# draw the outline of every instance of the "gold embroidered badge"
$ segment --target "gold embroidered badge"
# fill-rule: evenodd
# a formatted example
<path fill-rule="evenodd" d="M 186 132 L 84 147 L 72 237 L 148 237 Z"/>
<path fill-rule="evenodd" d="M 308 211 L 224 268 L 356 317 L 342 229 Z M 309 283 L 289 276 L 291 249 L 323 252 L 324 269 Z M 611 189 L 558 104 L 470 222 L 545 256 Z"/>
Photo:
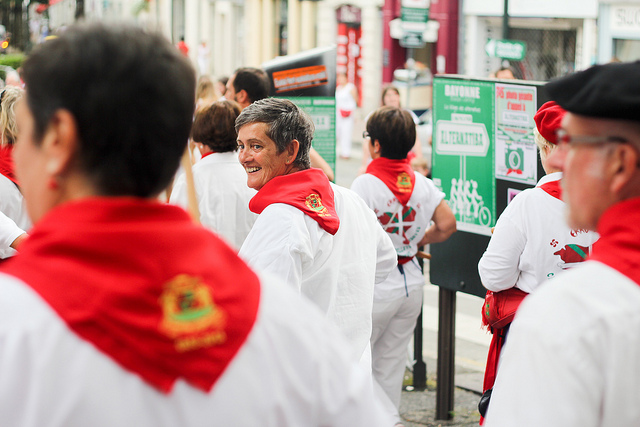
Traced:
<path fill-rule="evenodd" d="M 223 329 L 226 322 L 226 314 L 214 304 L 211 291 L 200 279 L 184 274 L 175 277 L 165 285 L 164 289 L 159 299 L 163 314 L 162 320 L 159 326 L 160 331 L 173 340 L 178 351 L 186 351 L 219 344 L 226 341 L 226 335 Z"/>
<path fill-rule="evenodd" d="M 396 185 L 399 192 L 411 192 L 411 179 L 409 174 L 405 172 L 401 172 L 397 177 L 397 181 Z"/>
<path fill-rule="evenodd" d="M 320 217 L 327 217 L 331 216 L 327 208 L 323 206 L 321 199 L 319 195 L 315 193 L 312 193 L 306 197 L 305 202 L 306 206 L 310 209 L 317 213 Z"/>

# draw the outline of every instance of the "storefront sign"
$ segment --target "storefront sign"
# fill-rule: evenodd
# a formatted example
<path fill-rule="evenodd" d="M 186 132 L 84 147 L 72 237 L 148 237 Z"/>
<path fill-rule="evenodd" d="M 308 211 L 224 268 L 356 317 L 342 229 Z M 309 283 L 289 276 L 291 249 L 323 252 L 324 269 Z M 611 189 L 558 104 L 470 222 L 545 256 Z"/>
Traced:
<path fill-rule="evenodd" d="M 612 31 L 640 33 L 640 6 L 624 5 L 612 5 L 610 16 L 610 23 Z"/>

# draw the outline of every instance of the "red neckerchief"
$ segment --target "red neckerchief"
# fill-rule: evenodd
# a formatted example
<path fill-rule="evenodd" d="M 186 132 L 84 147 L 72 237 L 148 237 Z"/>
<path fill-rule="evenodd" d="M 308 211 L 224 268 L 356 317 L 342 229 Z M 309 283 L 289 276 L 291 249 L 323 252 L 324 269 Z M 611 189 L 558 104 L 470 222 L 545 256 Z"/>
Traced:
<path fill-rule="evenodd" d="M 640 196 L 618 203 L 611 207 L 603 214 L 598 223 L 597 230 L 601 238 L 593 245 L 593 249 L 589 259 L 601 262 L 611 267 L 640 285 Z"/>
<path fill-rule="evenodd" d="M 202 155 L 201 156 L 201 160 L 212 154 L 214 154 L 214 152 L 212 151 L 207 153 L 206 153 Z"/>
<path fill-rule="evenodd" d="M 415 173 L 411 167 L 408 159 L 397 160 L 380 157 L 371 161 L 368 166 L 366 172 L 375 176 L 381 180 L 389 189 L 403 206 L 406 206 L 412 194 L 415 184 Z"/>
<path fill-rule="evenodd" d="M 266 183 L 249 202 L 249 207 L 252 212 L 259 214 L 268 206 L 275 203 L 287 204 L 298 209 L 316 221 L 324 230 L 333 235 L 338 231 L 340 223 L 335 207 L 334 192 L 326 175 L 319 169 L 312 168 L 285 175 L 277 176 Z"/>
<path fill-rule="evenodd" d="M 181 208 L 135 198 L 91 198 L 65 204 L 51 211 L 33 227 L 29 238 L 21 247 L 20 254 L 1 265 L 0 271 L 19 278 L 36 291 L 58 314 L 75 333 L 109 356 L 123 368 L 134 373 L 162 392 L 168 393 L 179 378 L 206 392 L 211 389 L 245 341 L 255 322 L 260 296 L 260 285 L 257 276 L 218 238 L 193 223 Z"/>
<path fill-rule="evenodd" d="M 6 177 L 17 185 L 19 185 L 16 177 L 15 177 L 13 160 L 12 157 L 12 146 L 6 145 L 8 146 L 0 147 L 0 173 Z"/>
<path fill-rule="evenodd" d="M 558 200 L 562 200 L 562 189 L 560 184 L 560 180 L 556 180 L 554 181 L 550 181 L 543 184 L 538 187 L 550 195 L 558 199 Z"/>

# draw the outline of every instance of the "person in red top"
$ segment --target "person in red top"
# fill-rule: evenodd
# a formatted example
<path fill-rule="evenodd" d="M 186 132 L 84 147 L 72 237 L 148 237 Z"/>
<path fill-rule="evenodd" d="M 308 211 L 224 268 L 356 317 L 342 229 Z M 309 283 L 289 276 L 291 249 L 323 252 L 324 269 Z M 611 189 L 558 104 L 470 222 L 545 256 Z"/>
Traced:
<path fill-rule="evenodd" d="M 198 426 L 214 424 L 248 426 L 388 425 L 375 400 L 369 376 L 353 362 L 345 341 L 316 308 L 274 279 L 256 274 L 218 237 L 191 221 L 184 209 L 162 203 L 156 198 L 172 179 L 187 144 L 194 108 L 195 72 L 188 62 L 161 34 L 151 34 L 133 26 L 90 23 L 69 28 L 59 37 L 39 45 L 24 63 L 25 99 L 17 105 L 18 135 L 14 153 L 16 170 L 34 226 L 18 255 L 0 265 L 0 411 L 3 425 L 16 427 L 37 426 Z"/>
<path fill-rule="evenodd" d="M 180 40 L 177 45 L 178 50 L 186 57 L 188 57 L 189 48 L 185 42 L 185 41 L 184 37 L 181 37 Z"/>
<path fill-rule="evenodd" d="M 596 231 L 601 235 L 587 260 L 574 268 L 561 273 L 526 298 L 518 309 L 500 358 L 500 363 L 485 423 L 487 427 L 506 426 L 640 426 L 640 389 L 638 382 L 640 371 L 640 338 L 637 333 L 640 328 L 640 115 L 640 62 L 599 65 L 548 83 L 544 88 L 545 93 L 567 111 L 557 132 L 558 147 L 547 160 L 550 164 L 563 172 L 561 187 L 569 226 L 575 229 Z"/>

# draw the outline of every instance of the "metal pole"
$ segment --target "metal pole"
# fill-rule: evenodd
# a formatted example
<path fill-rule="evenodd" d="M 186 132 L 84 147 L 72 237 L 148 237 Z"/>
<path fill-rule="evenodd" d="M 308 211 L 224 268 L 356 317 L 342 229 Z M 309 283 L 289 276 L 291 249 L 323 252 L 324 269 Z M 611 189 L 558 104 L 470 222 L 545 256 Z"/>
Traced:
<path fill-rule="evenodd" d="M 502 38 L 505 39 L 509 39 L 509 16 L 508 12 L 509 0 L 504 0 L 503 20 L 502 23 Z"/>
<path fill-rule="evenodd" d="M 413 384 L 414 390 L 422 390 L 426 389 L 426 385 L 427 367 L 423 355 L 423 308 L 421 307 L 420 313 L 417 319 L 414 331 L 414 357 L 415 361 L 413 367 Z M 421 257 L 416 257 L 421 270 L 424 274 L 424 259 Z M 418 251 L 424 251 L 426 247 L 422 246 Z"/>
<path fill-rule="evenodd" d="M 440 287 L 439 290 L 439 315 L 438 338 L 437 373 L 436 408 L 436 420 L 447 420 L 452 418 L 452 413 L 454 405 L 455 343 L 455 324 L 456 292 Z"/>
<path fill-rule="evenodd" d="M 414 355 L 415 361 L 413 367 L 413 384 L 414 390 L 424 390 L 426 387 L 426 382 L 427 366 L 423 358 L 423 314 L 422 309 L 417 319 L 416 326 L 414 332 Z"/>

